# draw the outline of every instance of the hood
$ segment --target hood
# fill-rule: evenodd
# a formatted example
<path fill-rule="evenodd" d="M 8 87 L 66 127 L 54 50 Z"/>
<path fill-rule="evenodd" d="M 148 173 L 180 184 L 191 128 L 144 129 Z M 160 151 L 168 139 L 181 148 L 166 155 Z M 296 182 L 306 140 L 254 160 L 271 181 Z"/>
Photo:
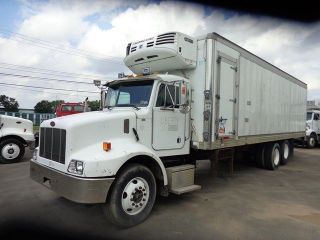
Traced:
<path fill-rule="evenodd" d="M 102 148 L 102 141 L 111 141 L 115 139 L 133 137 L 132 133 L 132 128 L 136 128 L 136 114 L 132 111 L 128 110 L 128 111 L 105 111 L 88 112 L 65 116 L 44 121 L 41 125 L 41 128 L 64 129 L 66 133 L 66 138 L 65 145 L 66 149 L 65 154 L 65 166 L 67 166 L 73 155 L 87 147 L 101 143 Z M 65 170 L 63 166 L 56 166 L 56 169 Z M 40 135 L 40 147 L 41 145 L 41 137 Z M 129 132 L 125 131 L 129 129 Z"/>
<path fill-rule="evenodd" d="M 33 122 L 29 120 L 17 117 L 10 116 L 6 115 L 0 115 L 0 122 L 1 126 L 3 123 L 3 128 L 13 128 L 26 129 L 31 132 L 33 131 Z"/>

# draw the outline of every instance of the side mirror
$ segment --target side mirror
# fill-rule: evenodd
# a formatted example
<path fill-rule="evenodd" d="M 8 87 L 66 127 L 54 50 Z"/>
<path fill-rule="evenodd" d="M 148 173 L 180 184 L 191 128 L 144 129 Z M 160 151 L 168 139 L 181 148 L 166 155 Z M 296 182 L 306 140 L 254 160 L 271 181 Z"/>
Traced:
<path fill-rule="evenodd" d="M 101 93 L 100 106 L 100 110 L 104 110 L 103 109 L 105 105 L 106 91 L 105 89 L 101 89 Z"/>
<path fill-rule="evenodd" d="M 180 87 L 180 105 L 179 109 L 181 113 L 188 113 L 190 111 L 189 100 L 189 84 L 185 82 L 181 82 Z"/>

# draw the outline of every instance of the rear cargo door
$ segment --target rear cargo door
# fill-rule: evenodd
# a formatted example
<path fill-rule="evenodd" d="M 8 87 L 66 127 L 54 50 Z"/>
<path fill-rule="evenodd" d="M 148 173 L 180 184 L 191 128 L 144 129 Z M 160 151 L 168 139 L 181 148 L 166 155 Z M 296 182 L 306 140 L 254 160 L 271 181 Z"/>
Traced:
<path fill-rule="evenodd" d="M 235 126 L 235 107 L 237 102 L 236 95 L 236 78 L 237 64 L 237 60 L 224 54 L 218 56 L 218 80 L 217 89 L 218 93 L 217 96 L 218 100 L 216 120 L 217 125 L 216 127 L 217 131 L 216 136 L 224 138 L 232 138 L 236 135 Z"/>

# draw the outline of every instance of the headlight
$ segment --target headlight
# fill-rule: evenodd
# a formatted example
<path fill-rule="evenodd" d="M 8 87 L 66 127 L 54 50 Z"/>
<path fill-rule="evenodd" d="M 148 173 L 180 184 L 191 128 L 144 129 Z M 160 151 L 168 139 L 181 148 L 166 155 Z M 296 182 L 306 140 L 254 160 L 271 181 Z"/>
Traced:
<path fill-rule="evenodd" d="M 36 161 L 37 161 L 37 158 L 38 148 L 35 148 L 33 152 L 33 160 Z"/>
<path fill-rule="evenodd" d="M 69 164 L 68 168 L 68 172 L 73 173 L 80 175 L 82 175 L 83 174 L 84 166 L 83 162 L 78 160 L 71 160 L 71 162 Z"/>

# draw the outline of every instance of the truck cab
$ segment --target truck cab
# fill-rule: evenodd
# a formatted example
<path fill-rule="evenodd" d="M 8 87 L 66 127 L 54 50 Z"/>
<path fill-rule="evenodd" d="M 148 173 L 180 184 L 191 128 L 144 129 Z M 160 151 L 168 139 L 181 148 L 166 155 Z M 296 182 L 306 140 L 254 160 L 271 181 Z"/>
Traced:
<path fill-rule="evenodd" d="M 105 203 L 108 195 L 116 199 L 107 202 L 119 201 L 118 197 L 121 195 L 119 204 L 114 205 L 110 204 L 106 205 L 107 216 L 115 223 L 128 226 L 141 222 L 151 210 L 157 192 L 162 195 L 166 196 L 170 190 L 179 194 L 199 189 L 201 187 L 193 184 L 194 176 L 194 165 L 185 164 L 174 168 L 172 175 L 168 176 L 166 162 L 163 158 L 170 156 L 183 156 L 190 153 L 190 109 L 189 80 L 179 76 L 164 74 L 153 74 L 146 76 L 127 77 L 108 82 L 102 94 L 104 109 L 100 111 L 83 113 L 80 117 L 76 114 L 44 121 L 40 128 L 40 141 L 30 165 L 31 177 L 59 194 L 73 201 L 83 203 Z M 122 216 L 120 221 L 114 218 Z M 181 179 L 175 183 L 175 178 Z"/>
<path fill-rule="evenodd" d="M 62 103 L 58 105 L 55 110 L 55 115 L 58 117 L 74 114 L 80 113 L 84 112 L 84 104 L 80 103 Z"/>
<path fill-rule="evenodd" d="M 320 143 L 320 110 L 309 110 L 311 111 L 307 111 L 306 131 L 306 135 L 305 139 L 304 139 L 306 143 L 308 148 L 313 148 L 318 144 Z"/>
<path fill-rule="evenodd" d="M 0 115 L 0 163 L 14 163 L 22 160 L 25 152 L 25 147 L 29 146 L 32 150 L 34 147 L 35 139 L 33 133 L 33 125 L 32 121 L 21 118 L 10 116 Z"/>

